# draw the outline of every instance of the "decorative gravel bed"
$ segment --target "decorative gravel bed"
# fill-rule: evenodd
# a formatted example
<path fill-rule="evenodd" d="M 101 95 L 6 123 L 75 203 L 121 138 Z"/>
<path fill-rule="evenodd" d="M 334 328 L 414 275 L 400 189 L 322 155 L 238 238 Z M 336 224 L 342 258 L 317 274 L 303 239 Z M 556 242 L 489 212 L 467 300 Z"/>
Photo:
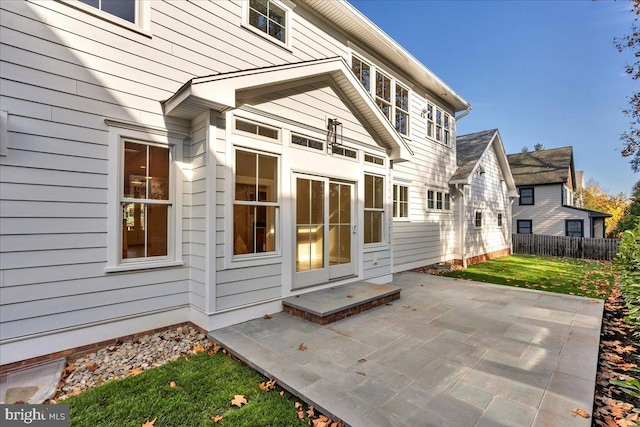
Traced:
<path fill-rule="evenodd" d="M 122 342 L 75 360 L 69 360 L 56 394 L 48 403 L 54 403 L 62 401 L 68 397 L 78 394 L 90 388 L 97 387 L 108 381 L 137 374 L 145 370 L 150 369 L 203 350 L 211 346 L 211 343 L 205 334 L 192 327 L 184 326 L 176 329 L 161 332 Z"/>

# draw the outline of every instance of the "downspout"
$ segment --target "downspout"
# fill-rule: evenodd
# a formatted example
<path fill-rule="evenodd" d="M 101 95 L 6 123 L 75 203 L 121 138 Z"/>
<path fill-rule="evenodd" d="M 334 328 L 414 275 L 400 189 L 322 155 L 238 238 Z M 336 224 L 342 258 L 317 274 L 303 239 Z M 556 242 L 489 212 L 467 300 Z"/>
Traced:
<path fill-rule="evenodd" d="M 466 228 L 465 213 L 466 209 L 464 195 L 464 184 L 458 184 L 458 189 L 460 200 L 459 220 L 460 222 L 460 239 L 459 239 L 461 259 L 463 268 L 467 268 L 466 251 Z"/>
<path fill-rule="evenodd" d="M 513 204 L 517 198 L 511 196 L 510 200 L 509 211 L 509 223 L 508 228 L 510 245 L 511 253 L 512 254 L 514 253 L 513 242 Z"/>

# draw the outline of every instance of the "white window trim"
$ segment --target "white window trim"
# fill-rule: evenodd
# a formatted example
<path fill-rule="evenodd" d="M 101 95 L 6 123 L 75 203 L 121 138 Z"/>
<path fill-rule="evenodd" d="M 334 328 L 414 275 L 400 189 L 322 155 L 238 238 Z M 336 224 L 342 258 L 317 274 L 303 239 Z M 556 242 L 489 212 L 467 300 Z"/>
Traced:
<path fill-rule="evenodd" d="M 411 188 L 410 183 L 399 181 L 394 181 L 392 185 L 392 216 L 394 222 L 411 222 Z M 398 188 L 403 187 L 407 188 L 407 212 L 408 216 L 404 217 L 396 216 L 396 212 L 397 213 L 393 207 L 393 202 L 396 196 L 395 190 L 396 185 Z"/>
<path fill-rule="evenodd" d="M 271 264 L 283 255 L 282 244 L 283 240 L 282 215 L 284 207 L 282 191 L 282 151 L 266 151 L 258 139 L 252 144 L 236 144 L 231 141 L 231 130 L 235 128 L 235 122 L 228 120 L 226 122 L 233 122 L 232 126 L 227 126 L 227 154 L 226 158 L 227 164 L 227 173 L 225 181 L 225 208 L 224 230 L 225 244 L 224 257 L 224 263 L 225 269 L 250 267 Z M 277 178 L 278 182 L 277 194 L 276 235 L 276 251 L 253 254 L 234 255 L 233 250 L 235 241 L 234 236 L 233 209 L 235 198 L 236 151 L 238 150 L 276 157 L 278 162 Z M 233 116 L 229 113 L 228 118 Z"/>
<path fill-rule="evenodd" d="M 375 177 L 383 177 L 383 208 L 366 208 L 365 203 L 365 194 L 363 193 L 362 199 L 362 212 L 371 211 L 382 211 L 382 225 L 381 242 L 364 243 L 364 237 L 365 229 L 364 231 L 365 222 L 363 217 L 362 224 L 361 241 L 363 245 L 363 250 L 385 247 L 387 247 L 388 237 L 387 238 L 388 221 L 389 209 L 387 208 L 388 188 L 388 176 L 383 175 L 366 171 L 363 173 L 362 184 L 363 192 L 366 191 L 365 179 L 365 175 L 369 175 Z"/>
<path fill-rule="evenodd" d="M 78 0 L 55 0 L 76 9 L 104 20 L 126 29 L 136 32 L 147 37 L 151 37 L 151 21 L 150 17 L 151 13 L 151 0 L 136 0 L 136 22 L 133 23 L 124 19 L 106 12 L 82 2 Z"/>
<path fill-rule="evenodd" d="M 439 188 L 425 186 L 425 191 L 424 195 L 425 199 L 425 212 L 444 214 L 451 214 L 452 210 L 453 210 L 451 205 L 453 200 L 449 191 Z M 433 208 L 429 207 L 429 191 L 433 192 Z M 445 202 L 446 194 L 449 194 L 449 202 L 450 206 L 448 210 L 445 207 Z M 440 208 L 437 207 L 438 200 L 437 196 L 439 192 L 442 196 L 441 197 L 442 207 Z"/>
<path fill-rule="evenodd" d="M 182 148 L 185 134 L 170 133 L 166 130 L 161 128 L 141 125 L 136 123 L 107 119 L 105 121 L 109 128 L 108 140 L 109 144 L 109 159 L 117 159 L 108 163 L 108 200 L 107 207 L 108 211 L 107 236 L 107 264 L 105 269 L 106 273 L 177 266 L 185 265 L 182 258 L 182 217 L 182 172 L 179 167 L 182 162 Z M 121 201 L 122 175 L 121 171 L 123 166 L 122 149 L 125 140 L 167 147 L 170 151 L 170 183 L 173 195 L 168 229 L 168 253 L 167 257 L 149 258 L 122 261 L 122 212 L 120 206 Z"/>
<path fill-rule="evenodd" d="M 455 135 L 455 117 L 440 106 L 430 101 L 426 101 L 426 105 L 424 110 L 425 126 L 425 138 L 435 142 L 445 147 L 452 148 L 454 143 Z M 436 129 L 438 126 L 436 121 L 437 111 L 440 111 L 442 115 L 441 136 L 440 141 L 436 137 Z M 449 139 L 448 143 L 445 143 L 445 116 L 449 117 Z M 428 107 L 432 107 L 433 118 L 429 121 L 428 114 Z M 428 136 L 428 130 L 431 125 L 433 136 Z"/>
<path fill-rule="evenodd" d="M 373 154 L 368 152 L 364 152 L 362 157 L 363 161 L 366 165 L 370 165 L 374 167 L 385 168 L 386 162 L 385 158 L 382 156 L 375 154 Z M 366 156 L 370 156 L 374 158 L 382 160 L 382 164 L 379 164 L 372 162 L 366 160 Z"/>
<path fill-rule="evenodd" d="M 395 129 L 396 127 L 395 118 L 396 108 L 395 101 L 396 87 L 396 83 L 408 90 L 408 111 L 406 111 L 408 116 L 407 133 L 403 134 L 398 131 L 398 133 L 406 138 L 411 139 L 411 125 L 412 121 L 411 106 L 413 92 L 410 85 L 403 82 L 393 76 L 393 74 L 388 72 L 384 69 L 375 64 L 375 62 L 370 60 L 366 56 L 352 50 L 350 50 L 349 61 L 349 66 L 351 70 L 354 57 L 370 66 L 370 87 L 369 92 L 377 107 L 376 84 L 376 73 L 379 72 L 391 80 L 391 84 L 390 93 L 391 97 L 390 104 L 391 108 L 389 121 Z"/>
<path fill-rule="evenodd" d="M 292 33 L 293 29 L 292 22 L 293 24 L 292 13 L 293 7 L 286 5 L 282 2 L 277 0 L 269 0 L 281 8 L 286 11 L 286 40 L 284 43 L 272 36 L 260 30 L 249 23 L 249 0 L 244 0 L 241 2 L 242 6 L 242 18 L 241 27 L 246 29 L 266 40 L 291 52 L 292 50 Z"/>
<path fill-rule="evenodd" d="M 474 209 L 474 212 L 472 220 L 473 222 L 473 228 L 476 230 L 481 230 L 484 226 L 485 220 L 484 216 L 483 211 L 482 209 Z M 476 222 L 476 218 L 478 213 L 480 214 L 480 225 L 478 226 Z"/>
<path fill-rule="evenodd" d="M 504 228 L 505 224 L 505 216 L 503 212 L 502 211 L 498 211 L 497 213 L 496 211 L 496 224 L 497 228 Z M 502 216 L 502 224 L 500 224 L 499 219 L 498 219 L 501 214 Z"/>

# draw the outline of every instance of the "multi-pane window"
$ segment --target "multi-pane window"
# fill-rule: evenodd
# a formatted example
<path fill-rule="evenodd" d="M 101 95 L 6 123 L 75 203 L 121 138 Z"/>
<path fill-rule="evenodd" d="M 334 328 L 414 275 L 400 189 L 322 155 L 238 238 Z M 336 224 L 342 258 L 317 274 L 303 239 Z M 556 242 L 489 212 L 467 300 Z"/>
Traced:
<path fill-rule="evenodd" d="M 427 190 L 427 210 L 442 210 L 449 211 L 451 207 L 451 197 L 449 193 L 440 191 Z"/>
<path fill-rule="evenodd" d="M 384 159 L 380 157 L 368 154 L 364 154 L 364 161 L 368 163 L 371 163 L 377 165 L 383 166 L 384 164 Z"/>
<path fill-rule="evenodd" d="M 136 0 L 80 0 L 81 2 L 110 14 L 134 23 L 136 22 Z"/>
<path fill-rule="evenodd" d="M 278 192 L 278 161 L 277 157 L 259 153 L 237 150 L 235 161 L 235 192 L 233 208 L 233 255 L 265 253 L 276 251 L 277 216 L 279 207 Z"/>
<path fill-rule="evenodd" d="M 396 129 L 402 134 L 407 135 L 409 130 L 409 93 L 408 89 L 396 83 L 395 88 L 395 119 Z"/>
<path fill-rule="evenodd" d="M 311 148 L 316 150 L 323 151 L 324 149 L 324 143 L 321 141 L 319 141 L 309 138 L 293 134 L 291 136 L 291 143 L 300 146 Z"/>
<path fill-rule="evenodd" d="M 517 220 L 517 233 L 520 234 L 532 234 L 532 220 Z"/>
<path fill-rule="evenodd" d="M 435 107 L 431 103 L 427 103 L 425 116 L 426 120 L 426 136 L 434 139 L 446 145 L 450 146 L 453 132 L 453 119 L 450 115 L 439 108 Z"/>
<path fill-rule="evenodd" d="M 352 70 L 361 83 L 367 91 L 370 91 L 371 67 L 368 63 L 364 62 L 358 58 L 354 56 L 352 59 Z"/>
<path fill-rule="evenodd" d="M 483 224 L 482 213 L 482 211 L 475 211 L 474 216 L 474 224 L 475 228 L 481 228 Z"/>
<path fill-rule="evenodd" d="M 520 194 L 519 203 L 521 205 L 534 205 L 534 187 L 521 187 L 517 190 L 519 190 L 519 196 Z"/>
<path fill-rule="evenodd" d="M 364 244 L 375 243 L 379 243 L 383 241 L 384 221 L 384 179 L 380 176 L 365 174 L 365 193 L 364 216 Z"/>
<path fill-rule="evenodd" d="M 565 224 L 566 226 L 566 236 L 573 237 L 584 237 L 584 220 L 566 220 Z"/>
<path fill-rule="evenodd" d="M 169 235 L 170 215 L 172 215 L 172 198 L 170 182 L 170 153 L 167 147 L 129 141 L 125 141 L 123 145 L 123 156 L 122 191 L 120 200 L 122 212 L 122 259 L 136 259 L 156 257 L 165 257 L 169 255 Z"/>
<path fill-rule="evenodd" d="M 404 135 L 409 135 L 409 89 L 399 83 L 394 79 L 383 73 L 374 66 L 359 58 L 353 55 L 351 67 L 353 72 L 366 90 L 374 97 L 376 104 L 382 112 L 395 127 L 398 132 Z"/>
<path fill-rule="evenodd" d="M 497 216 L 497 225 L 498 227 L 502 227 L 503 225 L 503 215 L 502 213 L 498 213 Z"/>
<path fill-rule="evenodd" d="M 237 118 L 235 122 L 235 129 L 239 131 L 253 134 L 262 137 L 277 140 L 279 139 L 279 133 L 278 129 L 273 128 Z"/>
<path fill-rule="evenodd" d="M 346 157 L 352 159 L 357 159 L 357 151 L 355 150 L 349 149 L 342 146 L 333 146 L 331 149 L 333 155 L 336 155 Z"/>
<path fill-rule="evenodd" d="M 393 218 L 409 218 L 409 188 L 407 185 L 395 184 L 393 186 Z"/>
<path fill-rule="evenodd" d="M 286 30 L 287 21 L 286 10 L 280 7 L 270 0 L 249 0 L 249 24 L 259 30 L 265 33 L 283 43 L 287 43 L 287 28 Z"/>
<path fill-rule="evenodd" d="M 376 99 L 376 103 L 385 116 L 391 121 L 391 79 L 378 71 L 376 73 L 376 86 L 375 91 Z"/>

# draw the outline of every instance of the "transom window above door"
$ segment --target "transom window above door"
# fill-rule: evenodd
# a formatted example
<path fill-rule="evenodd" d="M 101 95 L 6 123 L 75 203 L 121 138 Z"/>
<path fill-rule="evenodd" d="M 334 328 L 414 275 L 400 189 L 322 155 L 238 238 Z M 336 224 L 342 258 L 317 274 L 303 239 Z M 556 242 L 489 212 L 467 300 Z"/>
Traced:
<path fill-rule="evenodd" d="M 384 73 L 372 64 L 354 55 L 352 57 L 352 70 L 365 89 L 373 96 L 377 105 L 390 122 L 394 125 L 397 131 L 403 135 L 409 136 L 409 89 L 393 78 Z M 372 81 L 372 75 L 376 77 Z"/>

